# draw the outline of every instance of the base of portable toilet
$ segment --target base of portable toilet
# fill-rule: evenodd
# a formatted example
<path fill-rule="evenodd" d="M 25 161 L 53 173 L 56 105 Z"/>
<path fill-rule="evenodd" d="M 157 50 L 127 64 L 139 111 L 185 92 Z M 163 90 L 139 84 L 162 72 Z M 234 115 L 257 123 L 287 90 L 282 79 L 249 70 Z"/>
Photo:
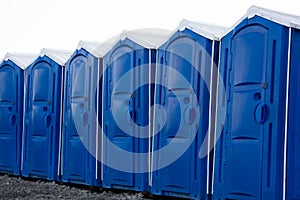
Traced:
<path fill-rule="evenodd" d="M 119 155 L 111 154 L 109 147 L 103 139 L 103 156 L 104 164 L 102 164 L 102 178 L 103 176 L 102 185 L 103 188 L 109 188 L 125 190 L 139 191 L 143 192 L 148 190 L 148 179 L 149 175 L 146 171 L 145 173 L 129 172 L 120 171 L 119 169 L 115 169 L 106 165 L 107 159 L 118 159 Z M 128 135 L 121 131 L 117 132 L 112 131 L 106 132 L 112 123 L 106 119 L 106 115 L 103 116 L 104 124 L 104 133 L 105 137 L 117 146 L 122 149 L 129 152 L 144 152 L 148 151 L 149 145 L 149 140 L 144 138 L 139 138 Z M 130 163 L 132 169 L 137 168 L 145 168 L 145 166 L 148 166 L 148 162 L 144 162 L 143 160 L 134 160 L 133 155 L 125 162 Z M 135 51 L 137 57 L 141 57 L 145 55 L 149 55 L 150 50 L 144 49 L 139 51 Z M 143 111 L 141 107 L 140 109 L 135 111 L 140 115 L 144 115 L 142 113 L 149 113 Z M 141 87 L 140 91 L 148 93 L 149 89 L 146 87 Z M 145 57 L 141 64 L 148 64 L 148 57 Z M 142 118 L 144 119 L 139 119 L 139 123 L 143 124 L 146 118 Z M 145 93 L 143 97 L 145 99 L 149 97 Z M 126 161 L 124 160 L 120 162 L 120 166 L 121 164 Z M 131 104 L 134 98 L 130 98 Z M 129 43 L 126 40 L 121 42 Z M 140 95 L 139 93 L 135 93 L 136 96 Z M 104 111 L 104 114 L 111 111 Z M 127 48 L 124 44 L 123 48 Z M 122 44 L 121 47 L 118 49 L 122 49 Z M 145 102 L 149 102 L 146 99 Z M 120 92 L 120 96 L 122 95 Z"/>
<path fill-rule="evenodd" d="M 1 123 L 0 128 L 0 173 L 20 175 L 21 171 L 21 149 L 23 126 L 24 86 L 24 71 L 28 65 L 32 63 L 37 56 L 35 55 L 21 54 L 11 53 L 7 53 L 4 59 L 0 65 L 0 80 L 1 84 L 0 89 L 0 118 Z"/>
<path fill-rule="evenodd" d="M 220 127 L 224 125 L 224 129 L 215 148 L 215 157 L 213 199 L 217 200 L 232 199 L 299 199 L 300 195 L 299 183 L 299 163 L 296 154 L 300 152 L 296 144 L 299 144 L 297 129 L 298 119 L 297 114 L 299 99 L 298 95 L 299 63 L 299 25 L 300 17 L 272 11 L 254 6 L 249 9 L 247 14 L 221 39 L 221 52 L 220 67 L 227 93 L 219 96 L 225 103 L 227 107 L 225 124 L 216 124 Z"/>
<path fill-rule="evenodd" d="M 288 120 L 287 145 L 287 149 L 286 182 L 286 196 L 285 196 L 287 200 L 294 199 L 300 199 L 300 161 L 299 157 L 300 153 L 300 127 L 299 118 L 298 114 L 300 113 L 300 98 L 299 94 L 300 84 L 299 80 L 300 76 L 300 60 L 299 56 L 300 48 L 300 29 L 291 29 L 291 53 L 290 76 L 290 82 L 289 84 L 290 88 L 289 97 Z"/>
<path fill-rule="evenodd" d="M 212 73 L 216 71 L 213 67 L 217 66 L 219 45 L 218 37 L 225 28 L 210 25 L 191 22 L 184 20 L 165 43 L 159 47 L 157 61 L 159 63 L 156 76 L 157 82 L 161 81 L 162 86 L 156 86 L 156 103 L 164 107 L 167 117 L 156 113 L 154 120 L 154 131 L 159 130 L 153 133 L 153 139 L 152 143 L 154 150 L 160 152 L 152 157 L 153 172 L 151 174 L 151 194 L 196 199 L 207 199 L 210 188 L 209 183 L 211 179 L 210 167 L 209 163 L 213 155 L 209 152 L 203 157 L 199 157 L 200 150 L 205 142 L 205 137 L 211 133 L 209 122 L 213 117 L 209 109 L 212 104 L 210 97 L 210 88 Z M 179 155 L 175 160 L 164 167 L 166 159 Z M 170 148 L 170 151 L 166 153 L 158 150 Z M 169 69 L 173 69 L 176 73 Z"/>
<path fill-rule="evenodd" d="M 108 52 L 103 58 L 104 62 L 103 101 L 103 139 L 103 147 L 102 155 L 103 159 L 102 168 L 102 187 L 138 191 L 149 191 L 149 157 L 145 158 L 139 157 L 140 154 L 149 152 L 149 137 L 145 138 L 145 136 L 149 136 L 149 112 L 151 101 L 151 88 L 148 84 L 142 85 L 137 84 L 149 81 L 150 75 L 149 71 L 155 71 L 156 48 L 158 43 L 165 39 L 170 32 L 165 30 L 145 29 L 144 30 L 130 31 L 123 32 L 115 41 Z M 131 77 L 126 83 L 118 84 L 122 77 L 128 75 Z M 113 150 L 115 146 L 122 151 L 119 152 L 129 152 L 125 157 Z M 121 129 L 115 120 L 125 124 L 130 130 Z M 116 116 L 113 116 L 112 111 L 114 105 L 117 109 Z M 106 163 L 114 163 L 119 166 L 111 166 Z M 119 169 L 126 164 L 126 170 Z M 147 127 L 143 129 L 137 126 L 142 126 Z M 130 71 L 139 68 L 134 72 Z M 143 134 L 143 138 L 138 136 Z M 138 170 L 147 168 L 147 170 Z M 143 69 L 142 67 L 148 67 Z"/>
<path fill-rule="evenodd" d="M 0 89 L 0 116 L 1 120 L 0 131 L 0 172 L 3 173 L 18 175 L 20 174 L 21 149 L 22 123 L 23 114 L 22 103 L 23 94 L 22 90 L 23 86 L 24 74 L 23 70 L 18 67 L 17 65 L 10 61 L 3 61 L 0 66 L 0 80 L 1 84 Z M 19 91 L 19 94 L 14 94 L 13 91 Z M 18 113 L 12 113 L 17 111 L 14 110 L 19 109 Z M 15 82 L 16 79 L 20 81 Z M 21 98 L 17 99 L 19 95 Z"/>
<path fill-rule="evenodd" d="M 24 71 L 27 66 L 37 57 L 33 55 L 19 54 L 6 54 L 5 58 L 0 65 L 0 80 L 1 84 L 0 87 L 0 122 L 1 120 L 0 129 L 0 173 L 12 174 L 16 175 L 20 175 L 21 169 L 21 148 L 22 138 L 23 124 L 24 82 Z"/>
<path fill-rule="evenodd" d="M 45 49 L 43 49 L 40 56 L 26 69 L 26 89 L 24 117 L 24 141 L 23 148 L 22 176 L 36 178 L 51 180 L 59 180 L 60 158 L 60 154 L 62 119 L 61 115 L 62 105 L 62 80 L 65 62 L 67 61 L 71 54 L 70 52 Z"/>
<path fill-rule="evenodd" d="M 64 116 L 62 147 L 62 182 L 80 184 L 91 186 L 101 186 L 100 175 L 100 169 L 99 156 L 96 152 L 101 148 L 99 140 L 98 127 L 100 120 L 96 117 L 101 111 L 100 107 L 102 105 L 100 100 L 102 93 L 101 86 L 97 85 L 97 82 L 99 84 L 98 76 L 102 66 L 102 60 L 95 52 L 101 48 L 99 43 L 84 42 L 80 42 L 78 49 L 73 54 L 66 65 L 65 77 Z M 83 112 L 86 117 L 86 122 L 81 116 Z"/>

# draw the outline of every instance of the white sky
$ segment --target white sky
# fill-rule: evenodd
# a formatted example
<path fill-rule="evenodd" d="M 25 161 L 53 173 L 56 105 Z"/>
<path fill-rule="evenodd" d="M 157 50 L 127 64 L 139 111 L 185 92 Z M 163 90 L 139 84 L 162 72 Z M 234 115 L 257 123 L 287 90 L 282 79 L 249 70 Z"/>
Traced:
<path fill-rule="evenodd" d="M 189 0 L 94 0 L 0 0 L 0 25 L 1 29 L 0 38 L 0 61 L 7 52 L 30 53 L 39 53 L 41 48 L 49 48 L 74 50 L 80 40 L 103 41 L 119 33 L 124 29 L 129 30 L 143 28 L 163 28 L 172 30 L 176 28 L 179 22 L 183 19 L 205 22 L 227 26 L 231 26 L 243 16 L 251 5 L 255 5 L 300 16 L 300 0 Z"/>

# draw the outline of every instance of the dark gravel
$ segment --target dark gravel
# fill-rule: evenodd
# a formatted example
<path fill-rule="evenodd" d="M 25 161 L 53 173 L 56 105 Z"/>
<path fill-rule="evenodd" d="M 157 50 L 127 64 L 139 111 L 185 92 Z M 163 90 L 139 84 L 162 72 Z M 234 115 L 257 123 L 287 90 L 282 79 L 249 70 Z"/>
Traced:
<path fill-rule="evenodd" d="M 0 199 L 11 200 L 32 200 L 39 199 L 37 200 L 47 199 L 60 199 L 65 200 L 84 199 L 88 200 L 92 199 L 103 200 L 145 200 L 150 198 L 145 198 L 142 193 L 135 193 L 115 191 L 102 190 L 97 188 L 89 188 L 81 186 L 70 185 L 62 184 L 54 182 L 45 181 L 30 179 L 26 179 L 12 176 L 4 175 L 0 175 Z"/>

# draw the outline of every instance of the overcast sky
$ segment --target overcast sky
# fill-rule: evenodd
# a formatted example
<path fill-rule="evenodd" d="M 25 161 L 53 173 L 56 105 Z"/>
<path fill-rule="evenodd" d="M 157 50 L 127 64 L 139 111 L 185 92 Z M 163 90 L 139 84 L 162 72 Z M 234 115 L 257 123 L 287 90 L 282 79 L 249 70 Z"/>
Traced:
<path fill-rule="evenodd" d="M 74 50 L 79 40 L 103 41 L 119 33 L 124 29 L 129 30 L 143 28 L 163 28 L 172 30 L 176 28 L 179 22 L 184 19 L 199 21 L 227 26 L 231 26 L 243 16 L 251 5 L 255 5 L 296 15 L 300 15 L 300 0 L 196 0 L 89 0 L 0 0 L 0 24 L 1 28 L 0 41 L 0 59 L 4 58 L 5 52 L 31 53 L 39 53 L 40 49 L 45 47 L 49 48 Z"/>

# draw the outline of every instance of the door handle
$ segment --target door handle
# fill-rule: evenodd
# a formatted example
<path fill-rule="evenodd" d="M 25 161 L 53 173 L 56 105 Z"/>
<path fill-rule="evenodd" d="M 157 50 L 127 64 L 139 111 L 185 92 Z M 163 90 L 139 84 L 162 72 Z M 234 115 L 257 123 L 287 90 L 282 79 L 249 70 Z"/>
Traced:
<path fill-rule="evenodd" d="M 15 114 L 14 114 L 10 116 L 10 122 L 11 126 L 14 126 L 16 123 L 16 118 Z"/>
<path fill-rule="evenodd" d="M 136 115 L 135 110 L 131 110 L 130 112 L 129 110 L 130 116 L 134 123 L 136 121 L 136 117 L 135 119 Z"/>
<path fill-rule="evenodd" d="M 83 125 L 86 125 L 88 121 L 88 113 L 87 112 L 83 112 L 80 114 L 81 122 Z"/>
<path fill-rule="evenodd" d="M 30 123 L 30 116 L 28 112 L 27 115 L 26 113 L 24 119 L 25 117 L 25 124 L 28 126 Z"/>
<path fill-rule="evenodd" d="M 46 127 L 50 127 L 51 121 L 51 116 L 52 115 L 48 114 L 44 117 L 44 124 Z"/>
<path fill-rule="evenodd" d="M 135 117 L 136 115 L 135 110 L 129 108 L 125 114 L 125 120 L 126 120 L 128 124 L 135 123 L 135 119 L 136 121 Z"/>
<path fill-rule="evenodd" d="M 184 120 L 187 124 L 191 125 L 196 121 L 197 115 L 196 109 L 192 107 L 187 108 L 184 112 Z"/>
<path fill-rule="evenodd" d="M 134 123 L 136 121 L 135 116 L 136 118 L 135 105 L 135 94 L 134 92 L 131 96 L 130 100 L 129 109 L 130 118 L 131 118 Z"/>
<path fill-rule="evenodd" d="M 255 111 L 255 120 L 261 124 L 265 123 L 265 122 L 267 118 L 267 109 L 268 111 L 267 105 L 263 104 L 259 104 L 256 108 Z"/>

